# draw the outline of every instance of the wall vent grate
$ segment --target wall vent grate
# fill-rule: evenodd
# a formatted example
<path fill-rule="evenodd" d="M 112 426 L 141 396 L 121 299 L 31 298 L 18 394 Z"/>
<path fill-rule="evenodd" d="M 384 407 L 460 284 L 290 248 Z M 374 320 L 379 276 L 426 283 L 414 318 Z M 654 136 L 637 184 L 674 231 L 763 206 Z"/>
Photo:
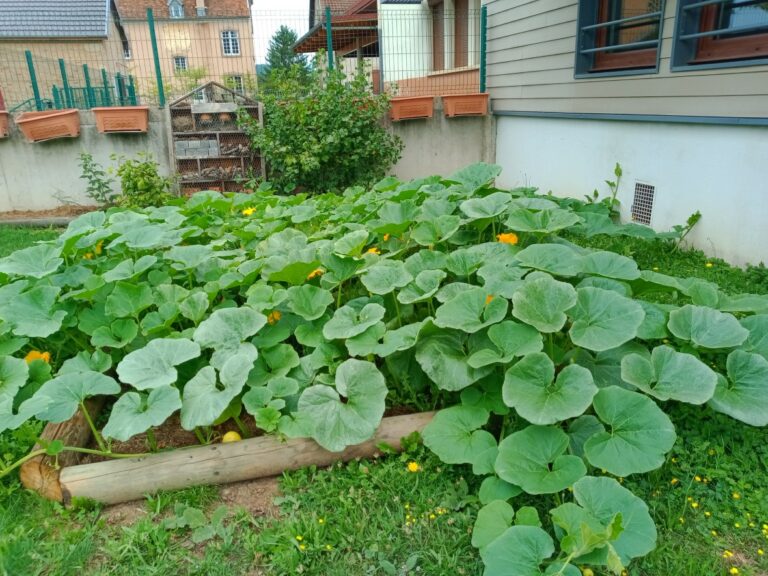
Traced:
<path fill-rule="evenodd" d="M 633 204 L 631 210 L 632 221 L 647 225 L 651 224 L 652 213 L 655 193 L 655 186 L 648 184 L 636 182 L 635 187 Z"/>

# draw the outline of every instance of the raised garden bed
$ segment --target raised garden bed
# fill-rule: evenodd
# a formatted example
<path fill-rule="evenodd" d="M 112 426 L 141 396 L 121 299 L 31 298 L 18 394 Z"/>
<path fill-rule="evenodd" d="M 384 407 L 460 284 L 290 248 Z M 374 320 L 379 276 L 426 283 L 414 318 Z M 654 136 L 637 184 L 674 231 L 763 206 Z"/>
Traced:
<path fill-rule="evenodd" d="M 135 458 L 82 463 L 88 459 L 75 452 L 64 452 L 58 456 L 58 463 L 48 456 L 39 456 L 22 465 L 20 476 L 25 487 L 48 499 L 68 504 L 75 498 L 86 498 L 109 504 L 114 504 L 139 499 L 150 493 L 202 485 L 223 484 L 272 476 L 307 466 L 327 466 L 336 462 L 374 456 L 382 443 L 400 451 L 400 440 L 416 431 L 420 431 L 432 420 L 433 412 L 384 417 L 373 438 L 361 444 L 350 446 L 341 452 L 329 452 L 310 439 L 291 439 L 283 441 L 273 436 L 261 436 L 234 442 L 185 447 Z M 49 424 L 41 437 L 48 442 L 59 440 L 66 445 L 86 447 L 91 439 L 90 428 L 79 410 L 72 420 L 59 424 Z M 94 412 L 101 407 L 100 403 L 91 401 L 88 412 Z"/>

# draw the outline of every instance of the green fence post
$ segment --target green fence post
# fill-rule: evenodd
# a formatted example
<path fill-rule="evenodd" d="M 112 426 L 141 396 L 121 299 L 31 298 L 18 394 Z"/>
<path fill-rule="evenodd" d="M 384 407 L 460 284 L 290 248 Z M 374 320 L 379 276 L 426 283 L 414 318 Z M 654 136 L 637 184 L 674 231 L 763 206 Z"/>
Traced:
<path fill-rule="evenodd" d="M 134 106 L 138 105 L 137 104 L 137 100 L 134 81 L 134 77 L 131 75 L 128 76 L 129 80 L 128 87 L 127 86 L 129 103 Z"/>
<path fill-rule="evenodd" d="M 481 7 L 480 46 L 480 68 L 479 72 L 480 78 L 480 93 L 486 93 L 487 51 L 487 4 Z"/>
<path fill-rule="evenodd" d="M 95 94 L 91 82 L 90 78 L 89 71 L 87 64 L 83 64 L 83 72 L 86 89 L 87 104 L 89 108 L 96 107 Z"/>
<path fill-rule="evenodd" d="M 73 107 L 73 100 L 67 76 L 66 67 L 64 59 L 58 59 L 63 86 L 64 100 L 68 109 Z"/>
<path fill-rule="evenodd" d="M 27 50 L 26 49 L 25 54 L 29 72 L 37 112 L 43 110 L 42 100 L 40 94 L 31 51 Z"/>
<path fill-rule="evenodd" d="M 118 72 L 115 76 L 115 82 L 118 100 L 119 104 L 123 107 L 125 104 L 125 86 L 124 81 L 122 75 Z"/>
<path fill-rule="evenodd" d="M 52 94 L 54 102 L 54 108 L 57 109 L 61 109 L 62 107 L 62 103 L 59 89 L 54 85 L 52 88 Z"/>
<path fill-rule="evenodd" d="M 110 87 L 108 77 L 106 70 L 103 67 L 101 71 L 102 76 L 102 80 L 104 93 L 104 101 L 103 105 L 109 107 L 107 106 L 111 106 Z"/>
<path fill-rule="evenodd" d="M 333 71 L 334 67 L 333 35 L 332 30 L 332 14 L 330 6 L 326 6 L 325 15 L 325 19 L 326 39 L 327 47 L 328 69 Z"/>
<path fill-rule="evenodd" d="M 163 84 L 162 74 L 160 66 L 160 60 L 155 28 L 155 23 L 152 9 L 147 7 L 147 17 L 153 54 L 158 92 L 158 103 L 160 108 L 165 107 L 165 96 Z"/>

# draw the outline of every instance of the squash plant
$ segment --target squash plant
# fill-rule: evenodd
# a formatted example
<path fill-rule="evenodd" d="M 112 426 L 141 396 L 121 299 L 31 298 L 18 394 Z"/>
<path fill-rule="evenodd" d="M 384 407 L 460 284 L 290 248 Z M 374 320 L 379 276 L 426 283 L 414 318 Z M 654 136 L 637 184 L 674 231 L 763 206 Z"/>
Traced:
<path fill-rule="evenodd" d="M 146 432 L 152 449 L 152 428 L 179 411 L 181 424 L 204 440 L 211 425 L 249 413 L 261 429 L 289 437 L 310 437 L 334 452 L 372 437 L 388 403 L 424 408 L 445 405 L 422 434 L 426 445 L 448 464 L 466 464 L 482 479 L 478 496 L 482 504 L 473 535 L 489 576 L 578 575 L 578 567 L 603 566 L 615 573 L 655 547 L 656 531 L 645 504 L 616 480 L 660 467 L 675 442 L 675 429 L 663 409 L 667 401 L 704 405 L 753 426 L 768 425 L 768 297 L 724 294 L 709 282 L 642 270 L 627 256 L 580 248 L 558 237 L 558 232 L 673 238 L 638 225 L 615 223 L 607 206 L 536 194 L 534 189 L 499 190 L 492 185 L 499 167 L 479 164 L 446 178 L 435 177 L 403 183 L 389 177 L 370 189 L 350 188 L 342 195 L 276 197 L 266 185 L 252 195 L 203 192 L 173 205 L 133 211 L 117 209 L 80 216 L 56 241 L 32 246 L 0 261 L 0 432 L 30 419 L 64 422 L 92 396 L 107 396 L 108 421 L 100 432 L 89 417 L 101 453 L 111 454 L 111 442 Z M 515 511 L 512 500 L 525 491 L 557 504 L 542 521 L 529 507 Z M 56 445 L 46 451 L 90 450 Z M 5 462 L 2 475 L 19 465 Z"/>

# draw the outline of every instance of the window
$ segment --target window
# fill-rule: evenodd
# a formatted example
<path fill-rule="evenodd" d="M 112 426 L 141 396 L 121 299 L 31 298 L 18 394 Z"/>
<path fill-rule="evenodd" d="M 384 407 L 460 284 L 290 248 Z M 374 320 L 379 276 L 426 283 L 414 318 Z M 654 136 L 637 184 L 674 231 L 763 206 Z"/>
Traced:
<path fill-rule="evenodd" d="M 123 51 L 124 59 L 127 60 L 131 60 L 132 58 L 132 52 L 130 47 L 126 45 L 124 46 L 123 47 Z"/>
<path fill-rule="evenodd" d="M 173 58 L 175 71 L 180 72 L 188 70 L 188 61 L 186 56 L 174 56 Z"/>
<path fill-rule="evenodd" d="M 224 55 L 240 55 L 240 45 L 238 32 L 233 30 L 226 30 L 221 33 L 223 52 Z"/>
<path fill-rule="evenodd" d="M 244 93 L 243 77 L 238 75 L 227 76 L 227 86 L 236 92 L 240 93 L 240 94 Z"/>
<path fill-rule="evenodd" d="M 679 0 L 672 60 L 672 69 L 699 65 L 712 66 L 763 64 L 768 61 L 768 4 L 763 0 L 713 0 L 707 1 Z"/>
<path fill-rule="evenodd" d="M 179 0 L 171 0 L 169 3 L 169 7 L 170 17 L 175 19 L 179 19 L 184 18 L 184 8 L 182 2 Z"/>
<path fill-rule="evenodd" d="M 601 73 L 645 73 L 657 71 L 664 6 L 662 0 L 581 0 L 579 4 L 579 28 L 577 38 L 576 63 L 576 76 L 590 76 Z"/>
<path fill-rule="evenodd" d="M 201 6 L 203 7 L 197 7 L 196 9 L 198 18 L 199 17 L 205 17 L 207 12 L 205 6 Z"/>
<path fill-rule="evenodd" d="M 439 71 L 476 65 L 479 60 L 479 33 L 480 29 L 479 8 L 479 0 L 429 0 L 432 20 L 432 71 Z"/>

